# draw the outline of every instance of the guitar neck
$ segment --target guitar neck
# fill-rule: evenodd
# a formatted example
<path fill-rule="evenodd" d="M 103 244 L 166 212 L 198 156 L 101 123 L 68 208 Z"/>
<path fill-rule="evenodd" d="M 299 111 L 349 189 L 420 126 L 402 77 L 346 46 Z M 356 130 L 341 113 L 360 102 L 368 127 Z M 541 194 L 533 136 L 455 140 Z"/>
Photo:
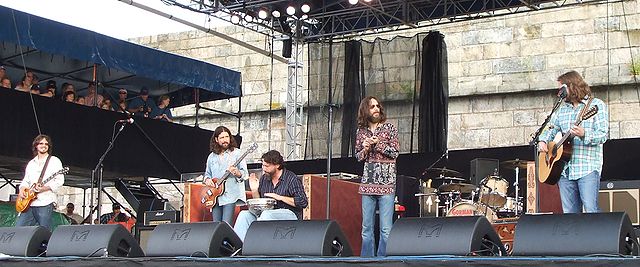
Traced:
<path fill-rule="evenodd" d="M 257 145 L 254 143 L 251 147 L 240 156 L 231 166 L 237 167 L 238 164 L 250 153 L 254 150 Z M 220 185 L 230 177 L 231 174 L 227 169 L 224 174 L 219 180 L 217 184 L 218 186 Z"/>

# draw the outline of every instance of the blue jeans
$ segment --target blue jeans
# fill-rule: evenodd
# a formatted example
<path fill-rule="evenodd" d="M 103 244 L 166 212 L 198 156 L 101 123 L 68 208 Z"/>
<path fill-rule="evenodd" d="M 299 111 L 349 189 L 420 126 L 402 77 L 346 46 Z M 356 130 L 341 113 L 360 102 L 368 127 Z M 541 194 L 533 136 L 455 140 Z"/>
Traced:
<path fill-rule="evenodd" d="M 52 230 L 51 226 L 51 222 L 53 210 L 53 203 L 45 206 L 41 206 L 37 207 L 31 206 L 23 213 L 21 213 L 16 221 L 16 226 L 34 226 L 38 225 L 42 226 L 46 228 L 50 231 Z"/>
<path fill-rule="evenodd" d="M 393 221 L 394 203 L 394 195 L 362 195 L 362 238 L 361 257 L 370 257 L 377 256 L 381 257 L 386 255 L 386 245 Z M 375 240 L 373 231 L 375 222 L 374 223 L 376 207 L 379 209 L 380 229 L 380 237 L 377 252 L 377 254 L 374 254 L 375 246 Z"/>
<path fill-rule="evenodd" d="M 291 210 L 287 209 L 276 209 L 272 210 L 264 210 L 258 218 L 250 212 L 246 210 L 241 211 L 239 214 L 234 227 L 234 230 L 239 237 L 244 242 L 245 237 L 248 230 L 251 224 L 255 221 L 289 220 L 298 220 L 297 216 Z"/>
<path fill-rule="evenodd" d="M 212 221 L 214 222 L 218 222 L 222 221 L 226 222 L 230 225 L 232 225 L 233 216 L 235 211 L 235 207 L 236 207 L 235 203 L 225 205 L 221 206 L 217 204 L 213 207 L 212 212 Z"/>
<path fill-rule="evenodd" d="M 587 213 L 594 213 L 599 212 L 598 201 L 598 197 L 600 182 L 600 174 L 596 171 L 595 171 L 576 180 L 570 180 L 563 176 L 560 179 L 558 183 L 563 210 L 564 213 L 582 213 L 583 209 Z"/>

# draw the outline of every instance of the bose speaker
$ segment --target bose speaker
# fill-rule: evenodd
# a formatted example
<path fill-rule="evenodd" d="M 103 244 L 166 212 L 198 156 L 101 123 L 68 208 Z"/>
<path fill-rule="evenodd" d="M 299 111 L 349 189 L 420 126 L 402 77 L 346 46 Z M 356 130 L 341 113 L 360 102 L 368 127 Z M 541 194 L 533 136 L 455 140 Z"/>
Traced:
<path fill-rule="evenodd" d="M 120 224 L 109 224 L 105 225 L 62 225 L 57 227 L 52 234 L 48 245 L 47 256 L 70 256 L 93 257 L 105 256 L 128 257 L 143 257 L 144 253 L 132 235 Z"/>
<path fill-rule="evenodd" d="M 146 250 L 146 256 L 181 256 L 204 257 L 217 257 L 230 256 L 242 247 L 242 242 L 230 226 L 225 222 L 201 222 L 199 223 L 184 223 L 162 224 L 155 227 L 148 239 Z"/>
<path fill-rule="evenodd" d="M 26 226 L 24 227 L 0 227 L 0 253 L 15 256 L 32 257 L 41 256 L 45 251 L 51 235 L 50 231 L 44 227 L 40 226 Z"/>
<path fill-rule="evenodd" d="M 485 216 L 464 216 L 462 217 L 443 217 L 421 218 L 402 218 L 396 221 L 393 226 L 388 239 L 386 255 L 391 256 L 445 255 L 478 255 L 485 256 L 508 255 L 499 237 Z"/>
<path fill-rule="evenodd" d="M 479 185 L 482 180 L 488 176 L 496 174 L 496 176 L 499 169 L 499 160 L 495 159 L 483 158 L 476 158 L 470 161 L 470 179 L 471 183 L 475 185 Z"/>
<path fill-rule="evenodd" d="M 610 213 L 569 214 L 553 215 L 523 215 L 517 223 L 514 241 L 513 255 L 530 256 L 581 256 L 595 254 L 630 255 L 638 255 L 638 247 L 633 242 L 636 238 L 633 227 L 626 213 Z"/>
<path fill-rule="evenodd" d="M 329 220 L 319 220 L 307 221 L 290 220 L 286 221 L 256 221 L 251 224 L 247 232 L 242 252 L 243 256 L 283 256 L 287 255 L 308 256 L 341 256 L 345 257 L 352 256 L 352 249 L 340 227 L 335 221 Z"/>

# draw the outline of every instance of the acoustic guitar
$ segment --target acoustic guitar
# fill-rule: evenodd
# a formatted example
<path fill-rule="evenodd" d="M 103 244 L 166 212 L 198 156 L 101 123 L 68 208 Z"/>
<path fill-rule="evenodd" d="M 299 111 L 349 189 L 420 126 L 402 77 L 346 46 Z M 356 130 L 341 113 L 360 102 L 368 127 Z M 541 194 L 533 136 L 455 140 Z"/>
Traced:
<path fill-rule="evenodd" d="M 202 195 L 201 202 L 204 206 L 210 210 L 214 207 L 217 202 L 218 197 L 224 193 L 225 189 L 224 182 L 232 175 L 227 169 L 221 178 L 212 178 L 212 180 L 216 186 L 214 187 L 209 186 L 205 186 L 202 191 Z M 250 153 L 254 151 L 257 147 L 257 143 L 253 143 L 231 166 L 236 166 Z"/>
<path fill-rule="evenodd" d="M 539 160 L 539 182 L 547 184 L 554 185 L 558 182 L 566 164 L 570 161 L 573 152 L 571 139 L 572 140 L 574 136 L 569 132 L 566 132 L 557 143 L 553 142 L 549 142 L 547 146 L 548 148 L 548 152 L 539 152 L 538 158 Z M 590 118 L 598 112 L 598 106 L 594 106 L 576 120 L 575 125 L 580 125 L 582 121 Z"/>
<path fill-rule="evenodd" d="M 35 188 L 38 183 L 34 183 L 28 188 L 24 188 L 20 191 L 26 196 L 23 198 L 19 197 L 16 201 L 16 211 L 19 213 L 26 211 L 29 207 L 32 201 L 37 198 L 37 194 L 40 192 L 35 191 Z M 54 173 L 40 183 L 40 184 L 44 185 L 58 175 L 68 173 L 69 169 L 68 167 L 65 167 L 60 170 Z"/>

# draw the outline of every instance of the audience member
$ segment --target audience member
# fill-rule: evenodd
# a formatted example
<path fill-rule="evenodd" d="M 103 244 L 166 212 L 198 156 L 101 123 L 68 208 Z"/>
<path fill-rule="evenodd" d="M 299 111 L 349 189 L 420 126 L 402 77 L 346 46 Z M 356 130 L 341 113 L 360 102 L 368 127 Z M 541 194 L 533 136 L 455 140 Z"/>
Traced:
<path fill-rule="evenodd" d="M 103 96 L 97 93 L 96 87 L 94 82 L 89 82 L 87 89 L 87 94 L 85 97 L 85 105 L 99 107 L 99 106 L 103 101 Z"/>
<path fill-rule="evenodd" d="M 76 99 L 75 98 L 75 92 L 71 91 L 67 91 L 63 93 L 62 101 L 63 100 L 65 102 L 71 102 L 75 103 Z"/>
<path fill-rule="evenodd" d="M 62 88 L 61 86 L 63 93 L 66 92 L 70 91 L 74 92 L 74 96 L 76 92 L 74 85 L 70 83 L 63 83 Z"/>
<path fill-rule="evenodd" d="M 47 91 L 41 92 L 41 95 L 48 97 L 54 97 L 56 93 L 57 89 L 57 85 L 55 80 L 49 80 L 47 83 L 45 90 Z"/>
<path fill-rule="evenodd" d="M 121 88 L 118 92 L 118 99 L 113 104 L 113 110 L 120 112 L 122 112 L 126 111 L 127 103 L 127 99 L 128 93 L 126 89 Z M 122 103 L 124 103 L 124 108 L 122 108 Z"/>
<path fill-rule="evenodd" d="M 4 66 L 0 66 L 0 79 L 2 79 L 6 77 L 7 77 L 6 72 L 6 70 Z"/>
<path fill-rule="evenodd" d="M 20 82 L 19 81 L 15 88 L 15 89 L 19 91 L 26 92 L 30 92 L 33 84 L 33 80 L 34 76 L 33 72 L 29 71 L 28 70 L 22 78 Z"/>
<path fill-rule="evenodd" d="M 74 207 L 75 207 L 73 203 L 68 203 L 66 206 L 66 208 L 64 214 L 69 220 L 73 225 L 82 223 L 84 218 L 80 215 L 74 212 Z"/>
<path fill-rule="evenodd" d="M 149 92 L 147 88 L 143 87 L 140 92 L 140 96 L 136 97 L 129 104 L 129 112 L 133 113 L 139 116 L 149 117 L 149 113 L 156 107 L 155 103 L 149 96 Z"/>
<path fill-rule="evenodd" d="M 3 88 L 11 89 L 11 82 L 10 78 L 5 76 L 6 77 L 1 78 L 0 82 L 0 86 L 5 87 Z"/>
<path fill-rule="evenodd" d="M 108 110 L 113 111 L 112 104 L 110 99 L 106 98 L 107 99 L 103 99 L 102 103 L 100 104 L 99 108 L 106 110 Z"/>
<path fill-rule="evenodd" d="M 162 95 L 159 99 L 159 103 L 157 107 L 151 112 L 149 117 L 156 119 L 164 120 L 170 122 L 172 122 L 173 119 L 171 111 L 169 108 L 170 101 L 170 97 L 166 95 Z"/>
<path fill-rule="evenodd" d="M 76 103 L 78 104 L 85 105 L 86 103 L 85 97 L 83 96 L 77 96 Z"/>

